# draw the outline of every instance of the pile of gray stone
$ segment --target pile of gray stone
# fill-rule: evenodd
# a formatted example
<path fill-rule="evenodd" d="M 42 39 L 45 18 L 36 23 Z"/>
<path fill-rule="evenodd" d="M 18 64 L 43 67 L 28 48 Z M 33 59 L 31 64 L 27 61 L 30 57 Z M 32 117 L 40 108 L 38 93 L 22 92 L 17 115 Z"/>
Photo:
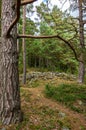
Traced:
<path fill-rule="evenodd" d="M 27 80 L 31 81 L 31 80 L 35 79 L 33 80 L 37 80 L 41 79 L 46 80 L 51 79 L 51 80 L 55 78 L 67 79 L 65 80 L 69 79 L 67 80 L 74 80 L 77 78 L 73 75 L 68 74 L 64 73 L 52 72 L 30 72 L 29 74 L 28 72 L 26 78 L 27 76 Z"/>

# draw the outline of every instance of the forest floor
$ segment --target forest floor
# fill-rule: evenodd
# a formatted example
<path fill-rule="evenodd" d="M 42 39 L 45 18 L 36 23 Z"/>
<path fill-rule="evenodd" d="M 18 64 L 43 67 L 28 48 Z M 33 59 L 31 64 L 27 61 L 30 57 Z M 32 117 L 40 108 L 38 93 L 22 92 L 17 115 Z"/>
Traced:
<path fill-rule="evenodd" d="M 76 81 L 72 81 L 64 80 L 58 78 L 58 79 L 49 80 L 45 81 L 46 80 L 40 80 L 35 82 L 31 82 L 30 86 L 29 84 L 28 84 L 24 86 L 21 86 L 21 102 L 22 110 L 24 113 L 24 121 L 18 125 L 13 125 L 9 126 L 6 130 L 86 130 L 86 115 L 81 113 L 76 112 L 72 110 L 64 105 L 52 99 L 46 97 L 44 92 L 45 88 L 45 85 L 49 83 L 50 84 L 59 85 L 57 84 L 66 83 L 72 83 Z"/>

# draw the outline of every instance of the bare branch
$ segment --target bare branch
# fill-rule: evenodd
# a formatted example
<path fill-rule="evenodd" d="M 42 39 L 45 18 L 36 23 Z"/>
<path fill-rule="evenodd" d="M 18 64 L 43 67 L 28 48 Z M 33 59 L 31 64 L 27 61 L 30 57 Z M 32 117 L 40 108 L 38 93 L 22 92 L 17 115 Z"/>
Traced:
<path fill-rule="evenodd" d="M 69 42 L 60 36 L 58 35 L 44 36 L 40 36 L 26 35 L 21 34 L 16 37 L 18 38 L 29 38 L 40 39 L 44 39 L 53 38 L 57 38 L 64 42 L 67 46 L 68 45 L 73 52 L 75 57 L 77 61 L 81 62 L 83 61 L 80 61 L 80 58 L 79 60 L 76 52 L 74 48 L 70 43 L 71 42 Z"/>
<path fill-rule="evenodd" d="M 39 36 L 29 35 L 25 35 L 21 34 L 16 37 L 18 38 L 29 38 L 42 39 L 55 38 L 57 38 L 57 35 L 45 36 Z"/>
<path fill-rule="evenodd" d="M 17 23 L 20 17 L 20 6 L 21 0 L 17 0 L 17 5 L 16 3 L 17 8 L 16 6 L 17 10 L 17 14 L 15 18 L 12 22 L 8 29 L 6 36 L 6 37 L 10 37 L 10 33 L 15 24 Z"/>
<path fill-rule="evenodd" d="M 30 4 L 38 0 L 21 0 L 21 6 L 28 4 Z"/>

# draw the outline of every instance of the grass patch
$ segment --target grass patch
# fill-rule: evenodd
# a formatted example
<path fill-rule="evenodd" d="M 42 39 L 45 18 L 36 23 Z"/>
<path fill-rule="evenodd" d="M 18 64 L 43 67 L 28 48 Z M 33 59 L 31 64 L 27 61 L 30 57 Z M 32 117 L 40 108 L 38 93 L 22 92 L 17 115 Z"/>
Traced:
<path fill-rule="evenodd" d="M 52 98 L 66 105 L 67 106 L 68 106 L 73 110 L 79 112 L 84 112 L 82 111 L 86 112 L 86 107 L 84 104 L 86 103 L 86 87 L 85 85 L 73 84 L 61 84 L 57 86 L 53 86 L 49 84 L 47 84 L 45 88 L 45 93 L 47 97 Z M 85 109 L 85 110 L 82 110 L 82 108 Z"/>
<path fill-rule="evenodd" d="M 32 82 L 31 83 L 29 87 L 33 87 L 34 88 L 39 87 L 39 82 L 37 80 Z"/>
<path fill-rule="evenodd" d="M 27 89 L 25 90 L 21 88 L 20 91 L 21 99 L 24 98 L 22 99 L 26 102 L 30 102 L 30 98 L 31 94 L 30 93 Z"/>
<path fill-rule="evenodd" d="M 21 94 L 21 104 L 22 110 L 24 113 L 24 121 L 19 124 L 7 126 L 6 130 L 61 130 L 63 129 L 73 130 L 74 128 L 79 130 L 86 130 L 85 123 L 80 123 L 79 119 L 76 116 L 72 118 L 73 117 L 69 116 L 65 111 L 65 113 L 57 107 L 56 108 L 53 106 L 55 102 L 53 102 L 53 105 L 51 100 L 49 103 L 45 101 L 49 99 L 44 98 L 43 95 L 39 98 L 37 98 L 39 97 L 33 94 L 37 92 L 35 91 L 38 90 L 42 90 L 38 88 L 32 90 L 35 92 L 29 91 L 33 89 L 31 87 L 29 90 L 28 86 L 22 86 L 20 90 Z M 45 92 L 48 98 L 49 97 L 55 99 L 55 98 L 53 97 L 58 97 L 57 99 L 55 100 L 58 100 L 63 103 L 67 105 L 68 103 L 73 104 L 68 106 L 73 106 L 72 110 L 73 109 L 77 109 L 78 112 L 79 108 L 76 108 L 75 106 L 79 100 L 80 104 L 81 104 L 80 109 L 81 112 L 82 103 L 82 101 L 84 105 L 86 101 L 85 99 L 85 95 L 84 97 L 83 94 L 86 95 L 86 89 L 84 85 L 82 86 L 73 84 L 73 85 L 68 84 L 70 85 L 66 84 L 60 85 L 51 84 L 49 85 L 47 81 L 46 84 L 46 88 Z M 45 82 L 41 82 L 41 80 L 39 83 L 41 87 L 40 88 L 43 86 L 42 92 L 38 94 L 44 94 L 42 93 L 44 88 Z M 71 95 L 73 95 L 73 98 L 68 98 L 66 94 Z M 59 97 L 56 94 L 58 93 L 56 92 L 60 93 L 59 96 Z M 4 127 L 5 126 L 1 126 L 0 129 Z M 66 95 L 66 98 L 62 96 Z M 78 127 L 77 125 L 77 121 L 79 125 Z M 77 95 L 77 99 L 76 97 L 75 95 Z M 44 102 L 46 103 L 42 103 L 42 101 Z M 73 125 L 76 124 L 75 126 Z M 51 83 L 50 81 L 49 83 Z M 74 90 L 73 88 L 74 86 Z M 82 92 L 82 96 L 81 94 Z M 43 96 L 43 100 L 42 98 Z M 70 112 L 71 114 L 71 111 Z M 81 118 L 82 120 L 82 117 Z"/>

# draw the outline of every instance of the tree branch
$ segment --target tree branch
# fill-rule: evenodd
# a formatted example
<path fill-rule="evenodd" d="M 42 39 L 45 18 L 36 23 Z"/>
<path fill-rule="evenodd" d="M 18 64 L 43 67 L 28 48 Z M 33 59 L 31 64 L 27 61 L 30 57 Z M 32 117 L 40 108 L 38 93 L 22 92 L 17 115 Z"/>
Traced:
<path fill-rule="evenodd" d="M 38 0 L 25 0 L 21 2 L 21 0 L 17 0 L 16 7 L 17 12 L 16 10 L 17 13 L 16 16 L 9 27 L 6 34 L 6 37 L 10 37 L 10 33 L 15 24 L 17 23 L 20 17 L 20 6 L 23 5 L 29 4 L 34 2 Z"/>
<path fill-rule="evenodd" d="M 21 34 L 16 37 L 18 38 L 29 38 L 42 39 L 55 38 L 57 38 L 57 35 L 45 36 L 39 36 L 29 35 L 25 35 Z"/>
<path fill-rule="evenodd" d="M 10 37 L 10 33 L 15 24 L 17 23 L 20 17 L 20 8 L 21 0 L 17 0 L 16 6 L 17 12 L 15 19 L 13 20 L 7 31 L 6 37 Z"/>
<path fill-rule="evenodd" d="M 30 4 L 38 0 L 21 0 L 21 6 L 28 4 Z"/>
<path fill-rule="evenodd" d="M 83 61 L 80 61 L 80 58 L 79 60 L 76 52 L 74 48 L 68 41 L 64 39 L 60 36 L 58 35 L 44 36 L 40 36 L 26 35 L 21 34 L 16 37 L 18 38 L 29 38 L 40 39 L 44 39 L 53 38 L 57 38 L 64 42 L 67 46 L 68 45 L 73 52 L 75 57 L 77 61 L 81 62 Z"/>

